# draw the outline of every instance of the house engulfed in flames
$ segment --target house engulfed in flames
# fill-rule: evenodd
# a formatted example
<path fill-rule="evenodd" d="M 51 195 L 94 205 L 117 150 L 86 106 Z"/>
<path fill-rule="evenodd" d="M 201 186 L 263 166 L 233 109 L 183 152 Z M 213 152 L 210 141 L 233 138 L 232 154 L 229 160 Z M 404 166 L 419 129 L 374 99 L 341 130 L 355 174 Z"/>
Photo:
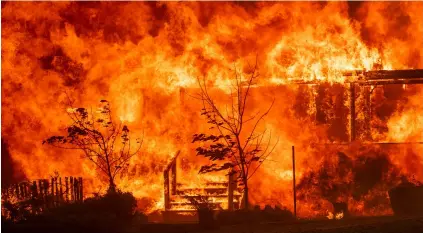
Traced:
<path fill-rule="evenodd" d="M 351 144 L 358 140 L 362 143 L 370 145 L 380 144 L 385 145 L 394 144 L 398 145 L 413 144 L 423 144 L 423 141 L 417 142 L 377 142 L 371 141 L 370 131 L 371 119 L 371 93 L 376 86 L 395 85 L 423 84 L 423 69 L 417 70 L 385 70 L 363 71 L 345 71 L 343 74 L 349 86 L 347 90 L 349 93 L 349 112 L 350 116 L 349 129 L 349 143 L 344 141 L 344 144 Z M 177 214 L 196 213 L 195 206 L 190 202 L 190 198 L 204 197 L 212 209 L 224 209 L 233 210 L 239 208 L 241 193 L 241 189 L 237 188 L 237 184 L 233 175 L 229 176 L 228 182 L 210 182 L 195 188 L 184 188 L 182 184 L 177 182 L 177 167 L 176 163 L 180 152 L 179 150 L 164 172 L 164 196 L 165 210 L 163 213 L 165 221 L 178 221 Z M 361 110 L 364 112 L 364 126 L 357 140 L 356 120 L 357 122 L 356 99 L 359 95 L 364 95 L 364 105 Z M 291 80 L 291 82 L 300 85 L 324 85 L 324 83 L 317 81 Z M 335 213 L 329 212 L 327 217 L 330 219 L 341 219 L 347 209 Z M 180 91 L 180 98 L 184 100 L 184 91 Z M 357 94 L 357 89 L 362 92 Z M 333 143 L 334 146 L 339 143 Z"/>
<path fill-rule="evenodd" d="M 423 118 L 421 74 L 423 67 L 423 21 L 421 15 L 423 3 L 349 2 L 275 3 L 265 2 L 233 3 L 177 2 L 162 3 L 121 2 L 117 3 L 47 2 L 2 2 L 2 145 L 8 149 L 13 170 L 9 171 L 11 180 L 47 178 L 59 171 L 61 177 L 84 177 L 84 197 L 106 190 L 104 183 L 95 167 L 76 153 L 43 146 L 41 142 L 50 135 L 58 133 L 69 122 L 64 107 L 69 95 L 75 100 L 74 105 L 85 107 L 94 106 L 101 99 L 107 99 L 111 104 L 114 118 L 125 122 L 134 135 L 145 135 L 142 151 L 130 160 L 127 175 L 119 178 L 118 187 L 133 193 L 139 200 L 139 208 L 148 213 L 193 209 L 187 198 L 201 194 L 223 208 L 237 207 L 241 199 L 238 187 L 229 185 L 226 174 L 198 175 L 199 167 L 209 161 L 196 156 L 191 140 L 193 134 L 210 129 L 200 115 L 201 103 L 191 97 L 197 90 L 197 76 L 206 78 L 218 102 L 224 106 L 234 69 L 242 73 L 257 57 L 260 75 L 249 100 L 248 114 L 254 114 L 275 97 L 275 103 L 261 130 L 268 129 L 279 141 L 274 152 L 251 179 L 250 198 L 253 205 L 282 205 L 293 211 L 291 146 L 296 145 L 296 161 L 298 212 L 300 216 L 325 216 L 335 202 L 348 203 L 348 211 L 358 215 L 391 214 L 387 190 L 402 181 L 423 182 L 423 147 L 418 142 L 423 141 Z"/>

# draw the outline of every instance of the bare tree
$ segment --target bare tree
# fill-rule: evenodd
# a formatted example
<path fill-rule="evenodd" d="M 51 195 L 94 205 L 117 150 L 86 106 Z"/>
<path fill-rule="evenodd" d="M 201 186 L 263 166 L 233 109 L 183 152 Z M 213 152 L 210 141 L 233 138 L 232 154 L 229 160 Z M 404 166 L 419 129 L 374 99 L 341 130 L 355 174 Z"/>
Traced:
<path fill-rule="evenodd" d="M 198 98 L 203 102 L 203 108 L 201 114 L 207 118 L 207 123 L 212 125 L 211 130 L 214 130 L 215 134 L 193 134 L 193 142 L 203 142 L 204 145 L 196 149 L 198 155 L 204 156 L 210 159 L 213 164 L 201 166 L 200 173 L 204 173 L 225 170 L 230 170 L 230 173 L 234 173 L 238 174 L 238 181 L 243 187 L 243 203 L 246 210 L 249 206 L 248 195 L 248 180 L 252 177 L 263 162 L 272 152 L 276 144 L 270 149 L 271 132 L 267 140 L 263 141 L 266 130 L 257 133 L 259 124 L 270 111 L 274 103 L 274 99 L 268 108 L 263 112 L 258 112 L 250 116 L 246 116 L 247 101 L 254 83 L 258 76 L 257 65 L 257 61 L 249 74 L 243 75 L 235 70 L 235 76 L 232 81 L 230 95 L 230 106 L 226 105 L 219 108 L 213 98 L 210 94 L 205 79 L 198 79 L 198 83 L 201 90 Z"/>
<path fill-rule="evenodd" d="M 116 192 L 116 186 L 115 181 L 117 176 L 127 170 L 129 160 L 141 150 L 142 140 L 136 139 L 135 148 L 131 141 L 128 127 L 120 122 L 116 125 L 113 121 L 109 102 L 105 100 L 100 100 L 101 106 L 95 113 L 91 108 L 89 112 L 86 108 L 68 108 L 67 112 L 72 122 L 67 128 L 67 136 L 52 136 L 42 142 L 59 148 L 68 149 L 80 150 L 84 152 L 84 157 L 91 161 L 101 172 L 108 179 L 109 185 L 109 191 Z"/>

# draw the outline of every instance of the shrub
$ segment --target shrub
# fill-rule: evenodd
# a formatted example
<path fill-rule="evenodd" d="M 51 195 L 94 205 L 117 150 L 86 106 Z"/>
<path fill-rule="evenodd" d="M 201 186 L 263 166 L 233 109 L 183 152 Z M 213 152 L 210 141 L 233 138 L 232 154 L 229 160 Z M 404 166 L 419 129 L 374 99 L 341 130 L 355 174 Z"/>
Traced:
<path fill-rule="evenodd" d="M 58 207 L 46 210 L 40 214 L 31 216 L 17 223 L 8 225 L 9 228 L 13 228 L 10 232 L 23 232 L 27 229 L 33 232 L 93 232 L 122 232 L 126 228 L 131 227 L 131 223 L 135 220 L 146 221 L 146 216 L 135 211 L 136 207 L 136 200 L 131 193 L 118 192 L 110 192 L 105 195 L 86 199 L 81 203 L 76 203 L 64 204 Z"/>
<path fill-rule="evenodd" d="M 199 224 L 202 229 L 213 229 L 217 227 L 216 221 L 214 217 L 213 205 L 209 201 L 207 197 L 199 196 L 195 196 L 197 197 L 193 197 L 189 198 L 189 200 L 194 207 L 196 208 L 198 216 Z"/>

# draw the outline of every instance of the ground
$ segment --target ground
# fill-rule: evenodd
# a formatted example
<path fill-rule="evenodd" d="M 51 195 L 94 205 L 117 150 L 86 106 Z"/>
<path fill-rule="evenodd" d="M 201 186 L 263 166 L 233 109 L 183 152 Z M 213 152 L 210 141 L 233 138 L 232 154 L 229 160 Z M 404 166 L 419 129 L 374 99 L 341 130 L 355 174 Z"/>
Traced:
<path fill-rule="evenodd" d="M 206 232 L 211 233 L 318 233 L 316 232 L 323 233 L 423 233 L 423 217 L 369 217 L 367 218 L 362 218 L 338 220 L 305 221 L 301 221 L 296 223 L 287 224 L 281 223 L 271 223 L 248 225 L 243 225 L 220 227 L 220 229 Z"/>

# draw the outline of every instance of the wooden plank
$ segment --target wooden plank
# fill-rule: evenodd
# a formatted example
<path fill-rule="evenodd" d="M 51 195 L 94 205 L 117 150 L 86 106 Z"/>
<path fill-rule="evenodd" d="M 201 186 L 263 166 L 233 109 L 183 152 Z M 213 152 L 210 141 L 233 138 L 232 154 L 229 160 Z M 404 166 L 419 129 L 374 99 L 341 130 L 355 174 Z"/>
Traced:
<path fill-rule="evenodd" d="M 297 215 L 297 209 L 296 192 L 296 188 L 295 171 L 295 148 L 296 147 L 292 146 L 292 161 L 293 177 L 293 193 L 294 209 L 294 216 L 296 219 Z"/>
<path fill-rule="evenodd" d="M 73 182 L 73 178 L 71 175 L 70 180 L 70 198 L 73 203 L 74 200 L 74 189 Z"/>
<path fill-rule="evenodd" d="M 51 191 L 51 195 L 53 198 L 54 194 L 54 178 L 52 178 L 51 181 L 51 187 L 50 185 Z"/>
<path fill-rule="evenodd" d="M 55 201 L 57 205 L 59 202 L 60 195 L 58 183 L 58 177 L 55 177 Z"/>
<path fill-rule="evenodd" d="M 37 186 L 37 182 L 35 181 L 33 181 L 32 186 L 32 198 L 34 198 L 34 199 L 38 197 Z"/>
<path fill-rule="evenodd" d="M 171 209 L 170 208 L 170 192 L 169 188 L 170 188 L 169 176 L 169 172 L 170 171 L 166 170 L 164 172 L 164 198 L 165 210 Z"/>
<path fill-rule="evenodd" d="M 79 177 L 79 187 L 80 195 L 79 193 L 80 201 L 83 201 L 83 181 L 82 177 Z"/>
<path fill-rule="evenodd" d="M 233 211 L 234 207 L 234 175 L 235 175 L 233 171 L 231 170 L 228 176 L 228 209 L 229 211 Z"/>
<path fill-rule="evenodd" d="M 43 181 L 42 180 L 38 180 L 38 186 L 40 198 L 44 199 L 42 198 L 44 198 L 43 191 Z"/>
<path fill-rule="evenodd" d="M 68 177 L 65 177 L 65 199 L 67 203 L 69 200 L 69 188 Z"/>
<path fill-rule="evenodd" d="M 77 177 L 74 177 L 73 181 L 74 199 L 75 202 L 79 201 L 78 192 L 78 182 Z"/>
<path fill-rule="evenodd" d="M 20 199 L 24 199 L 25 197 L 24 188 L 23 184 L 24 186 L 24 183 L 20 183 L 19 185 L 20 189 Z"/>
<path fill-rule="evenodd" d="M 176 194 L 177 180 L 177 162 L 176 157 L 173 162 L 171 168 L 172 178 L 171 185 L 172 183 L 171 191 L 172 195 L 175 195 Z"/>
<path fill-rule="evenodd" d="M 20 195 L 19 184 L 16 184 L 15 187 L 15 194 L 18 199 L 20 199 Z"/>
<path fill-rule="evenodd" d="M 59 180 L 60 194 L 60 201 L 63 202 L 64 200 L 63 195 L 62 180 L 60 176 Z"/>
<path fill-rule="evenodd" d="M 350 83 L 350 142 L 351 142 L 355 141 L 356 137 L 356 129 L 355 125 L 356 121 L 355 100 L 356 96 L 355 85 L 354 83 Z"/>

